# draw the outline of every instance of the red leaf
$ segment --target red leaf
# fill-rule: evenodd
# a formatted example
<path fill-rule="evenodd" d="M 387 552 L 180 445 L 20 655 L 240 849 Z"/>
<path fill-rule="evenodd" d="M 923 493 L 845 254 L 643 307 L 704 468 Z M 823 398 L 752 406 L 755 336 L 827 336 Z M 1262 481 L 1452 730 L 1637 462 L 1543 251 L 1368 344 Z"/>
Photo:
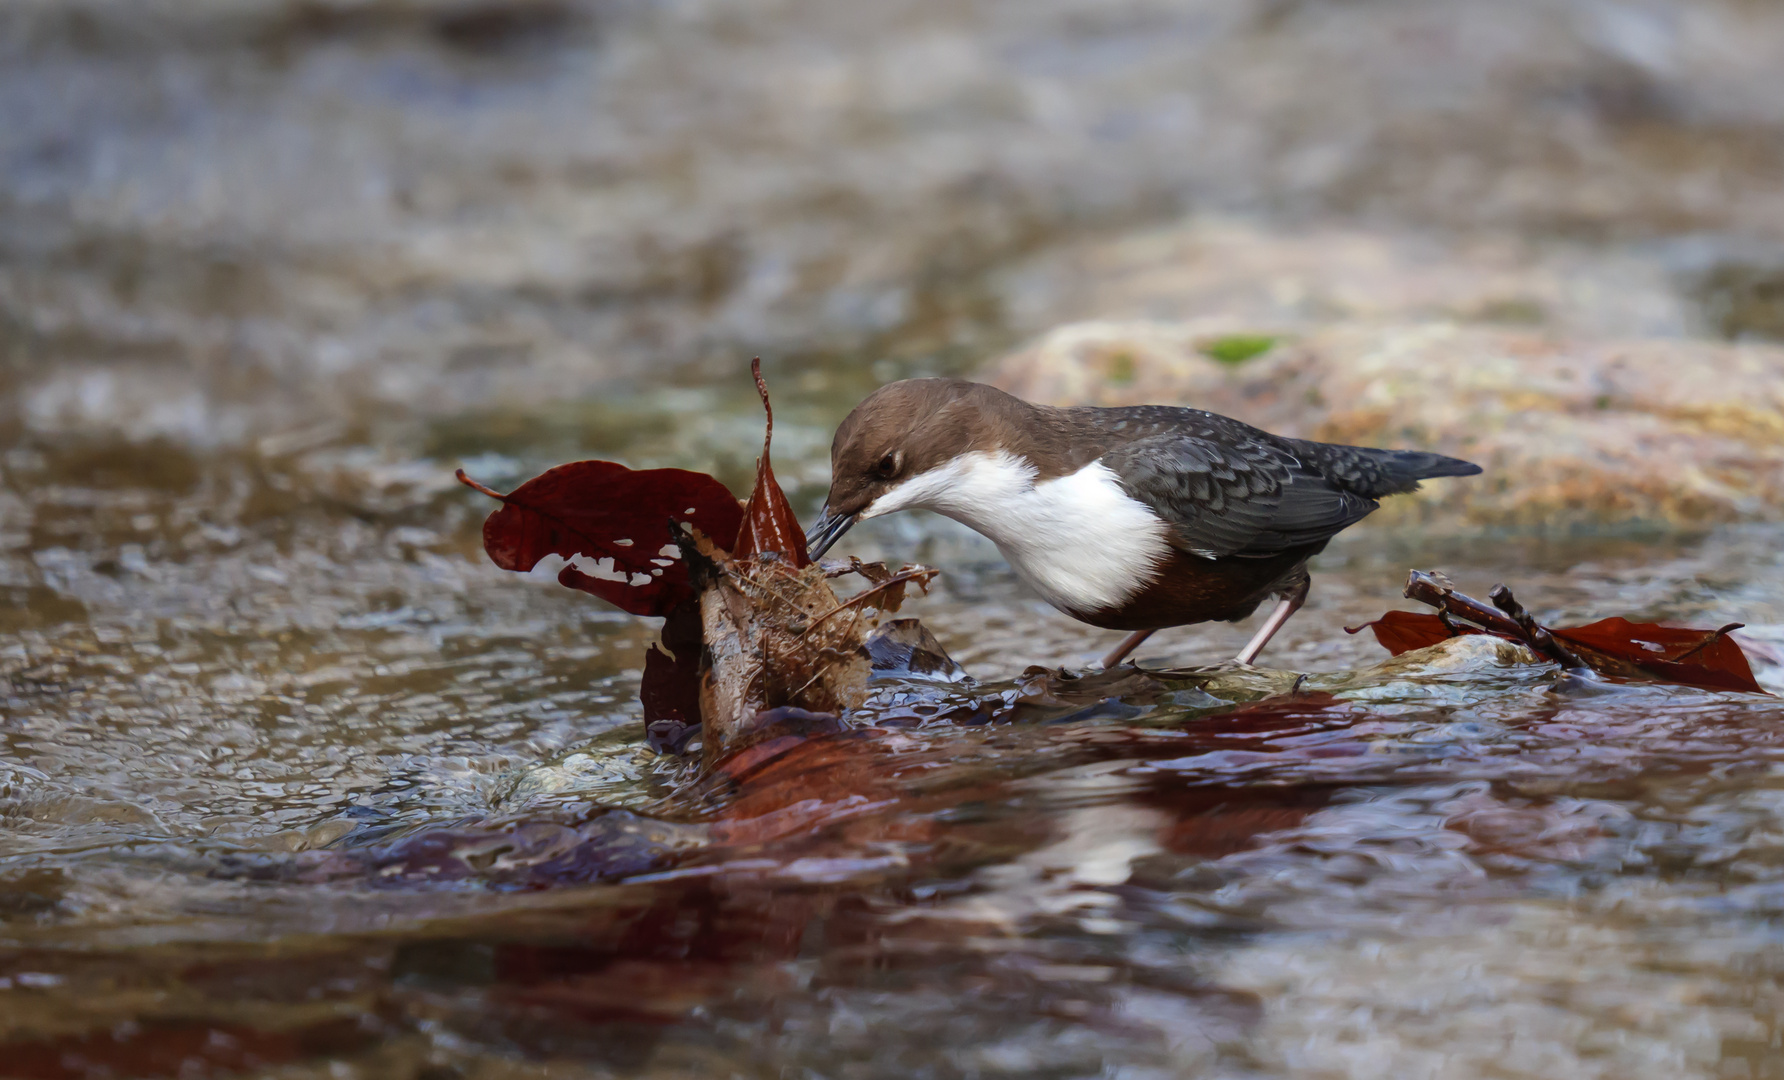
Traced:
<path fill-rule="evenodd" d="M 459 469 L 458 480 L 504 503 L 483 525 L 484 549 L 499 568 L 526 573 L 547 555 L 594 560 L 588 571 L 569 564 L 559 573 L 560 584 L 594 594 L 633 614 L 662 616 L 692 597 L 693 591 L 670 522 L 689 522 L 723 548 L 735 545 L 743 513 L 738 502 L 724 486 L 709 475 L 677 469 L 632 470 L 613 462 L 585 461 L 554 467 L 505 496 L 471 480 Z"/>
<path fill-rule="evenodd" d="M 1708 689 L 1766 693 L 1754 678 L 1748 660 L 1737 643 L 1727 635 L 1741 624 L 1733 624 L 1714 631 L 1635 623 L 1617 616 L 1579 627 L 1548 630 L 1593 669 L 1613 677 L 1645 676 L 1668 682 Z M 1389 611 L 1377 620 L 1346 631 L 1355 634 L 1367 627 L 1394 656 L 1439 643 L 1452 635 L 1435 614 Z M 1487 632 L 1460 622 L 1456 626 L 1464 635 Z"/>
<path fill-rule="evenodd" d="M 1394 610 L 1386 613 L 1379 619 L 1358 627 L 1345 627 L 1347 633 L 1354 634 L 1366 628 L 1371 630 L 1379 643 L 1395 656 L 1437 644 L 1453 636 L 1436 615 Z M 1459 629 L 1464 633 L 1483 633 L 1476 628 L 1460 625 Z"/>
<path fill-rule="evenodd" d="M 1582 658 L 1596 668 L 1602 667 L 1594 653 L 1622 662 L 1662 680 L 1705 688 L 1765 693 L 1754 678 L 1747 657 L 1728 634 L 1742 624 L 1732 624 L 1713 631 L 1631 622 L 1618 616 L 1578 627 L 1551 630 L 1552 634 L 1582 654 Z"/>
<path fill-rule="evenodd" d="M 697 603 L 688 602 L 669 612 L 661 633 L 661 645 L 654 644 L 647 649 L 640 688 L 640 699 L 647 733 L 651 736 L 652 746 L 660 752 L 679 752 L 681 744 L 691 737 L 691 729 L 701 723 L 700 700 L 700 665 L 703 646 L 701 620 Z"/>
<path fill-rule="evenodd" d="M 773 418 L 768 391 L 760 369 L 760 357 L 752 360 L 751 371 L 768 417 L 763 450 L 759 458 L 755 485 L 744 508 L 743 519 L 733 551 L 736 558 L 748 558 L 765 551 L 778 551 L 796 567 L 808 566 L 810 562 L 803 531 L 772 471 L 770 460 Z"/>

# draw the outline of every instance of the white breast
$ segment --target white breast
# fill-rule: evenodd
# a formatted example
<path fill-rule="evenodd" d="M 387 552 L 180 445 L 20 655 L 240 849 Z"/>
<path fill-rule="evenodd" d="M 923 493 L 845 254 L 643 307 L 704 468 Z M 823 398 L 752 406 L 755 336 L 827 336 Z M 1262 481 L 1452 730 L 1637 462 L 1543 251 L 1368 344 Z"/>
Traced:
<path fill-rule="evenodd" d="M 1083 614 L 1123 603 L 1141 590 L 1168 552 L 1164 523 L 1148 507 L 1125 494 L 1110 469 L 1096 462 L 1068 475 L 1035 484 L 1036 470 L 1027 461 L 1002 451 L 994 453 L 974 452 L 912 478 L 878 498 L 860 516 L 870 518 L 905 509 L 927 509 L 957 520 L 992 540 L 1017 573 L 1048 602 L 1067 613 Z"/>

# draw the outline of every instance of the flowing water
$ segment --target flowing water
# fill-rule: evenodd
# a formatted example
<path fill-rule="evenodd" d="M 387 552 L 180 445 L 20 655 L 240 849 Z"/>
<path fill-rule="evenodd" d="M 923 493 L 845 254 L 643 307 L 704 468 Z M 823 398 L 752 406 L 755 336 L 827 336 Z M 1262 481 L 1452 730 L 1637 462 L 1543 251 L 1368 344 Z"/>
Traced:
<path fill-rule="evenodd" d="M 742 491 L 762 429 L 745 362 L 761 350 L 777 398 L 776 467 L 802 514 L 822 500 L 829 429 L 869 387 L 909 372 L 961 371 L 1077 310 L 1096 262 L 1073 251 L 1192 211 L 1250 215 L 1264 229 L 1343 219 L 1444 247 L 1486 233 L 1644 272 L 1656 334 L 1777 332 L 1778 16 L 1761 4 L 1415 3 L 1301 4 L 219 3 L 18 5 L 0 20 L 0 821 L 0 1075 L 470 1078 L 624 1076 L 1784 1077 L 1784 705 L 1776 698 L 1647 686 L 1593 695 L 1479 641 L 1406 664 L 1344 630 L 1396 605 L 1408 566 L 1445 570 L 1474 595 L 1503 579 L 1546 621 L 1623 616 L 1748 627 L 1762 683 L 1784 692 L 1784 529 L 1759 523 L 1687 536 L 1345 535 L 1316 562 L 1314 600 L 1265 657 L 1285 674 L 1058 679 L 1025 668 L 1082 669 L 1111 642 L 1027 597 L 986 544 L 914 514 L 852 532 L 853 551 L 944 568 L 917 614 L 978 683 L 883 682 L 853 735 L 815 741 L 716 788 L 642 747 L 635 693 L 650 625 L 550 583 L 495 570 L 477 543 L 486 501 L 452 482 L 457 465 L 498 488 L 576 456 L 703 469 Z M 1140 654 L 1159 670 L 1215 663 L 1251 629 L 1221 625 L 1161 633 Z"/>

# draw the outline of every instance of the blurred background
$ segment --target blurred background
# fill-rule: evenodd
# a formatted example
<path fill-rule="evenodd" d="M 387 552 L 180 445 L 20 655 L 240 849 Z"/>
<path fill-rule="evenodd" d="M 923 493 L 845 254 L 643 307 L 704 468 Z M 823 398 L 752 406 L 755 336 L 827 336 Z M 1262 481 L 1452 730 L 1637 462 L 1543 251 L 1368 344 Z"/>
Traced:
<path fill-rule="evenodd" d="M 1784 5 L 1757 0 L 9 0 L 0 10 L 0 540 L 0 937 L 10 944 L 3 983 L 15 1042 L 110 1026 L 154 1011 L 29 952 L 327 934 L 335 911 L 208 882 L 207 859 L 315 848 L 353 833 L 516 807 L 549 788 L 621 803 L 663 791 L 655 765 L 631 757 L 638 663 L 651 626 L 487 565 L 477 539 L 487 502 L 452 483 L 456 466 L 501 489 L 575 457 L 703 469 L 744 492 L 762 429 L 746 363 L 762 355 L 777 407 L 776 468 L 803 516 L 822 503 L 832 427 L 874 385 L 915 374 L 979 375 L 1048 401 L 1186 400 L 1304 434 L 1448 449 L 1490 464 L 1486 481 L 1433 492 L 1340 540 L 1317 568 L 1315 598 L 1272 659 L 1307 671 L 1357 667 L 1380 654 L 1338 630 L 1395 605 L 1406 565 L 1443 566 L 1476 592 L 1503 578 L 1547 618 L 1609 615 L 1750 624 L 1753 643 L 1783 642 L 1784 264 Z M 1778 1075 L 1772 975 L 1704 957 L 1685 990 L 1654 977 L 1637 1006 L 1595 999 L 1543 1030 L 1533 1075 Z M 905 516 L 852 534 L 854 551 L 942 564 L 945 584 L 916 609 L 977 675 L 1086 661 L 1111 643 L 1025 597 L 988 545 L 936 520 Z M 1426 1019 L 1355 1032 L 1355 1055 L 1297 1058 L 1289 1042 L 1203 1059 L 1234 1075 L 1498 1075 L 1500 1036 L 1438 1031 Z M 1308 1025 L 1337 1008 L 1282 966 L 1253 981 L 1261 1000 Z M 1158 637 L 1157 659 L 1201 664 L 1229 654 L 1251 629 L 1218 625 Z M 435 1038 L 402 1064 L 506 1076 L 483 1050 Z M 1219 1033 L 1161 989 L 1130 1023 Z M 1530 953 L 1540 972 L 1505 974 L 1508 1001 L 1587 962 Z M 1022 1075 L 1059 1033 L 1042 1023 L 1025 1049 L 972 1067 Z M 1310 873 L 1304 896 L 1345 909 L 1344 869 Z M 1427 904 L 1455 883 L 1414 866 L 1395 887 Z M 1735 1020 L 1678 1004 L 1708 987 L 1734 1001 Z M 1441 837 L 1444 815 L 1409 809 L 1393 828 Z M 1776 929 L 1757 913 L 1731 939 L 1751 953 Z M 771 1058 L 774 1069 L 816 1060 L 814 1035 Z M 1494 959 L 1505 942 L 1467 937 L 1440 947 Z M 1760 793 L 1732 814 L 1763 834 Z M 570 772 L 526 772 L 594 745 Z M 1124 1059 L 1117 1039 L 1090 1056 L 1113 1070 Z M 1340 948 L 1314 981 L 1355 967 Z"/>
<path fill-rule="evenodd" d="M 674 393 L 737 383 L 750 354 L 764 354 L 790 405 L 917 371 L 965 371 L 1054 324 L 1133 305 L 1111 279 L 1147 252 L 1110 250 L 1115 239 L 1154 237 L 1187 218 L 1234 220 L 1270 239 L 1345 226 L 1434 257 L 1494 242 L 1502 265 L 1566 263 L 1574 292 L 1612 294 L 1560 306 L 1511 291 L 1469 315 L 1633 334 L 1784 335 L 1784 11 L 1744 0 L 1521 0 L 1491 5 L 1383 0 L 1132 3 L 709 3 L 548 0 L 217 0 L 129 3 L 9 3 L 0 30 L 0 286 L 10 443 L 89 438 L 210 451 L 358 444 L 440 457 L 582 439 L 609 453 L 651 424 L 712 411 Z M 1149 315 L 1200 315 L 1194 295 L 1152 300 Z"/>

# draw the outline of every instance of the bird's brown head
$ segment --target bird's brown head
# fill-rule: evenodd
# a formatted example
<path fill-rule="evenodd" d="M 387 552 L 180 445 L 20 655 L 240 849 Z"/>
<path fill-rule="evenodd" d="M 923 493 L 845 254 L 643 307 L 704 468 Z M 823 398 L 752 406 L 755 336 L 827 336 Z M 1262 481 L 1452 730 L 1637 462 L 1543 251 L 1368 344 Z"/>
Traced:
<path fill-rule="evenodd" d="M 832 447 L 832 477 L 824 513 L 807 535 L 812 558 L 820 557 L 857 519 L 874 515 L 875 502 L 908 482 L 970 451 L 998 449 L 1013 414 L 1030 406 L 990 386 L 953 379 L 928 378 L 899 381 L 880 388 L 860 403 L 837 428 Z"/>

